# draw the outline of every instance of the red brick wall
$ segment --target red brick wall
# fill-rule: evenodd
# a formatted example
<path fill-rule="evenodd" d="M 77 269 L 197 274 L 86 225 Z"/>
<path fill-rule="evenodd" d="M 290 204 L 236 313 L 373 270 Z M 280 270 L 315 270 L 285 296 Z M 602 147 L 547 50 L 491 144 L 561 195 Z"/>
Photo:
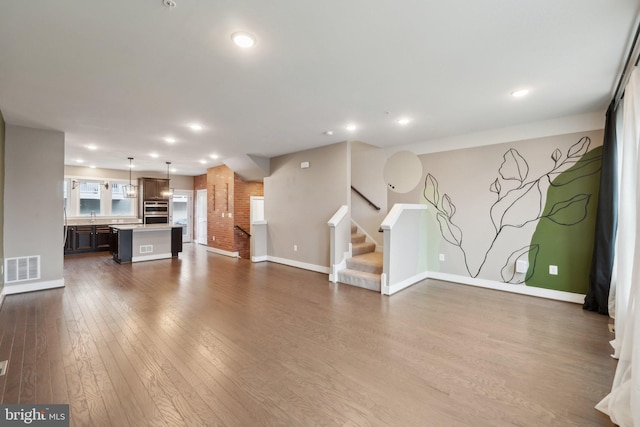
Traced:
<path fill-rule="evenodd" d="M 234 223 L 234 172 L 226 166 L 220 166 L 208 169 L 207 174 L 207 184 L 208 210 L 207 208 L 208 246 L 231 252 L 235 252 Z"/>
<path fill-rule="evenodd" d="M 234 211 L 235 223 L 250 233 L 250 196 L 264 196 L 264 187 L 262 182 L 247 182 L 243 181 L 235 174 L 234 190 Z M 241 258 L 250 258 L 250 238 L 239 230 L 235 229 L 235 250 L 238 251 Z"/>

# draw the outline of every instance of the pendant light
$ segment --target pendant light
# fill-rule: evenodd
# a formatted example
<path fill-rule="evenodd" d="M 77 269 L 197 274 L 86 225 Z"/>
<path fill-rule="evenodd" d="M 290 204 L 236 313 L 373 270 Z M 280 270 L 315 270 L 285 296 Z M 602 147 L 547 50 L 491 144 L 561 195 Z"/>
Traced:
<path fill-rule="evenodd" d="M 133 157 L 128 157 L 129 163 L 129 184 L 123 186 L 123 194 L 125 198 L 137 198 L 138 190 L 138 186 L 132 184 L 131 169 L 132 171 L 132 163 Z"/>
<path fill-rule="evenodd" d="M 161 193 L 161 195 L 165 198 L 169 198 L 173 196 L 174 190 L 174 189 L 170 187 L 170 168 L 171 162 L 168 161 L 166 162 L 167 166 L 167 185 L 168 185 Z"/>

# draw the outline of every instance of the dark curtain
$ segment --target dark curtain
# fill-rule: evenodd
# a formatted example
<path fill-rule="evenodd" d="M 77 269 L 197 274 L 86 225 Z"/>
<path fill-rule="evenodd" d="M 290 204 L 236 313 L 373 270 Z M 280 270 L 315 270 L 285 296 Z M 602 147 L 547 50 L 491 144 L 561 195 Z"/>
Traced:
<path fill-rule="evenodd" d="M 589 289 L 584 302 L 583 308 L 592 311 L 596 311 L 602 314 L 608 314 L 608 302 L 615 248 L 615 238 L 617 227 L 617 205 L 618 201 L 617 192 L 617 174 L 616 110 L 614 101 L 612 101 L 607 111 L 604 135 L 600 184 L 593 253 L 589 279 Z"/>

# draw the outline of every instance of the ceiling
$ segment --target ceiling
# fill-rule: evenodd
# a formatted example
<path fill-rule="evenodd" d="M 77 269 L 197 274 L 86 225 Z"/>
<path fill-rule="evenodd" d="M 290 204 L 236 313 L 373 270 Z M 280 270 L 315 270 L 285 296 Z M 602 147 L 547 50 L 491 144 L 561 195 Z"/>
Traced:
<path fill-rule="evenodd" d="M 126 170 L 131 155 L 137 170 L 166 171 L 165 161 L 171 161 L 178 174 L 197 175 L 227 159 L 247 154 L 268 157 L 347 140 L 360 140 L 383 148 L 606 109 L 622 67 L 640 5 L 637 0 L 440 1 L 424 0 L 328 0 L 313 2 L 294 0 L 176 0 L 176 8 L 165 7 L 162 0 L 55 0 L 3 1 L 0 17 L 0 108 L 7 123 L 63 131 L 66 135 L 66 163 Z M 256 35 L 257 43 L 251 50 L 234 46 L 229 35 L 242 29 Z M 526 98 L 513 98 L 510 92 L 524 87 L 531 90 Z M 396 120 L 404 116 L 412 118 L 410 124 L 401 127 Z M 204 126 L 199 133 L 187 128 L 194 121 Z M 349 122 L 359 126 L 353 133 L 344 129 Z M 162 140 L 169 135 L 177 140 L 172 144 Z"/>

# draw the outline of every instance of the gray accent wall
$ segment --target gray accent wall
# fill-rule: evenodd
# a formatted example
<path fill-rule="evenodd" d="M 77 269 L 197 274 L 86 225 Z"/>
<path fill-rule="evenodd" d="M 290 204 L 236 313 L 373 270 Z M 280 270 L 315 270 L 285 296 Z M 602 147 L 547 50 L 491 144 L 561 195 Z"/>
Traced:
<path fill-rule="evenodd" d="M 0 262 L 3 267 L 4 265 L 4 186 L 5 164 L 5 123 L 1 110 L 0 112 Z M 0 294 L 2 294 L 4 283 L 4 270 L 2 270 L 2 274 L 0 274 Z"/>
<path fill-rule="evenodd" d="M 350 193 L 350 143 L 345 142 L 271 158 L 271 176 L 264 179 L 265 209 L 265 218 L 268 224 L 268 256 L 329 268 L 329 245 L 330 235 L 327 223 L 338 209 L 343 205 L 348 205 Z M 301 168 L 301 162 L 309 162 L 309 168 Z M 296 244 L 298 251 L 293 251 Z"/>
<path fill-rule="evenodd" d="M 64 133 L 56 131 L 35 129 L 8 124 L 6 128 L 5 141 L 4 224 L 4 245 L 6 258 L 41 255 L 41 279 L 37 282 L 60 281 L 63 277 L 63 187 L 64 165 Z M 16 286 L 35 282 L 31 281 L 5 286 Z"/>

